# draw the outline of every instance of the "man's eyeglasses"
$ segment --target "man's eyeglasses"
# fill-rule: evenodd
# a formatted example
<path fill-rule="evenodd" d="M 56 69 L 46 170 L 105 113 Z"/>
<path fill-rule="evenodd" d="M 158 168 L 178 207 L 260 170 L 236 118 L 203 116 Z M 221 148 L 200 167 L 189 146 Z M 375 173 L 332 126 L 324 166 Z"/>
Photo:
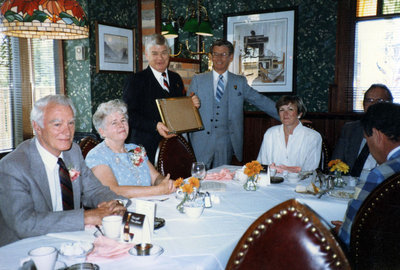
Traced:
<path fill-rule="evenodd" d="M 388 103 L 391 101 L 381 98 L 377 99 L 371 98 L 365 98 L 364 101 L 366 103 Z"/>
<path fill-rule="evenodd" d="M 224 53 L 226 52 L 222 53 L 212 52 L 212 56 L 214 57 L 218 57 L 221 56 L 222 57 L 226 57 L 230 55 L 229 53 Z"/>

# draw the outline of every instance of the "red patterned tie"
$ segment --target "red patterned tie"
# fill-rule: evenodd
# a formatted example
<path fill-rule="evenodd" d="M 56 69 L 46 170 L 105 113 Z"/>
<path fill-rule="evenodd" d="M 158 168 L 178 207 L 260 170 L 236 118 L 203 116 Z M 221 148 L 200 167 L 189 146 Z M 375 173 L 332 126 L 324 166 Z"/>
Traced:
<path fill-rule="evenodd" d="M 163 83 L 165 87 L 164 89 L 169 92 L 169 85 L 167 81 L 166 73 L 164 72 L 162 73 L 163 79 Z"/>
<path fill-rule="evenodd" d="M 62 197 L 63 209 L 65 210 L 69 210 L 74 209 L 73 192 L 72 186 L 72 182 L 71 182 L 68 170 L 65 165 L 65 164 L 61 158 L 58 158 L 59 170 L 59 174 L 60 182 Z"/>

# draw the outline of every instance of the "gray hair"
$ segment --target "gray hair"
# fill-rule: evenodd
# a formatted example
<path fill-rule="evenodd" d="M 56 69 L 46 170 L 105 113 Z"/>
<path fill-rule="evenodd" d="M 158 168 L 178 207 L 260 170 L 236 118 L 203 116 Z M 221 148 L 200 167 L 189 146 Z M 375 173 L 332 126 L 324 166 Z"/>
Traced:
<path fill-rule="evenodd" d="M 151 35 L 146 38 L 145 49 L 148 54 L 150 53 L 150 48 L 156 45 L 161 45 L 159 46 L 165 45 L 168 49 L 169 51 L 169 45 L 166 38 L 163 35 L 159 34 L 154 34 L 152 35 Z"/>
<path fill-rule="evenodd" d="M 111 113 L 118 112 L 124 115 L 126 119 L 128 119 L 127 108 L 126 104 L 121 100 L 117 99 L 102 103 L 98 106 L 98 107 L 96 111 L 93 116 L 93 124 L 98 132 L 100 128 L 104 128 L 104 120 L 107 116 L 111 114 Z"/>
<path fill-rule="evenodd" d="M 73 103 L 69 97 L 62 95 L 56 94 L 58 95 L 48 95 L 42 98 L 41 98 L 35 102 L 31 111 L 30 117 L 31 123 L 32 121 L 36 122 L 42 129 L 44 126 L 44 111 L 45 107 L 49 105 L 50 103 L 57 104 L 65 106 L 69 106 L 72 109 L 74 117 L 76 114 L 76 110 Z"/>

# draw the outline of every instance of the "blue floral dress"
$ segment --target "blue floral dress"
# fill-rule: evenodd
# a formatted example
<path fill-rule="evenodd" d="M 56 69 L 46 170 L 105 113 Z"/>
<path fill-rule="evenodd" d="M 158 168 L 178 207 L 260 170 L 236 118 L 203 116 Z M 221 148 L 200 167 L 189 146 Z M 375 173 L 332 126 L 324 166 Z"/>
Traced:
<path fill-rule="evenodd" d="M 124 153 L 114 153 L 103 141 L 94 148 L 89 151 L 85 160 L 88 167 L 92 168 L 99 165 L 106 165 L 110 167 L 119 185 L 151 186 L 151 179 L 149 167 L 147 163 L 148 158 L 146 154 L 140 161 L 140 155 L 135 156 L 132 152 Z M 129 151 L 138 148 L 139 146 L 135 144 L 125 144 L 125 148 Z M 139 164 L 141 165 L 136 165 L 133 163 Z"/>

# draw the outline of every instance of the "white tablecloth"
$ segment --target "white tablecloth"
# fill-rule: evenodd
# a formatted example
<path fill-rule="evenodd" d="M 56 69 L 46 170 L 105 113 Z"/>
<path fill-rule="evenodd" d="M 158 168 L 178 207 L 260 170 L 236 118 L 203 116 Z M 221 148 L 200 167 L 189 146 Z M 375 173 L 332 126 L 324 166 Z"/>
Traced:
<path fill-rule="evenodd" d="M 174 195 L 168 195 L 169 199 L 162 202 L 157 202 L 157 216 L 166 219 L 166 226 L 154 232 L 153 243 L 162 246 L 165 250 L 163 254 L 157 258 L 140 258 L 129 255 L 121 259 L 96 262 L 102 270 L 110 269 L 131 269 L 135 268 L 146 269 L 224 269 L 235 246 L 242 235 L 253 221 L 269 209 L 278 204 L 291 198 L 295 198 L 311 207 L 323 218 L 327 221 L 336 220 L 342 220 L 347 207 L 347 200 L 333 198 L 326 194 L 320 199 L 312 195 L 295 193 L 295 185 L 285 182 L 278 184 L 273 184 L 266 187 L 261 187 L 256 191 L 245 191 L 240 183 L 233 181 L 221 181 L 227 185 L 226 191 L 212 193 L 220 198 L 220 204 L 213 204 L 212 208 L 206 208 L 199 219 L 190 219 L 178 212 L 175 208 L 179 202 Z M 94 240 L 93 230 L 81 231 L 81 232 L 53 234 L 25 239 L 0 248 L 0 269 L 18 269 L 21 258 L 26 257 L 29 250 L 36 247 L 47 245 L 58 247 L 64 242 L 71 240 Z M 239 167 L 225 166 L 233 171 Z"/>

